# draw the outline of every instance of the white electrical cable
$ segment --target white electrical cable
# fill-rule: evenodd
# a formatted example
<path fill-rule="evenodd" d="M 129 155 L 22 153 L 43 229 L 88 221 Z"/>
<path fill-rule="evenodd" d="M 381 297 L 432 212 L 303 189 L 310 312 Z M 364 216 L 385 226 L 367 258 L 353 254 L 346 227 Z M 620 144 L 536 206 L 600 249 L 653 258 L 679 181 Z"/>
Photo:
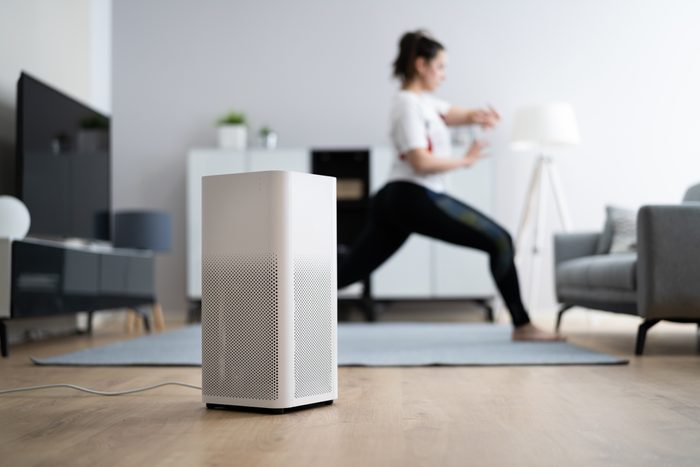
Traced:
<path fill-rule="evenodd" d="M 10 389 L 0 390 L 0 395 L 18 392 L 42 389 L 57 388 L 69 388 L 103 396 L 115 396 L 140 392 L 149 390 L 168 385 L 177 385 L 199 390 L 201 390 L 202 387 L 186 383 L 171 381 L 165 382 L 145 387 L 127 390 L 110 392 L 108 391 L 101 391 L 70 384 L 54 384 L 26 387 L 14 388 Z"/>

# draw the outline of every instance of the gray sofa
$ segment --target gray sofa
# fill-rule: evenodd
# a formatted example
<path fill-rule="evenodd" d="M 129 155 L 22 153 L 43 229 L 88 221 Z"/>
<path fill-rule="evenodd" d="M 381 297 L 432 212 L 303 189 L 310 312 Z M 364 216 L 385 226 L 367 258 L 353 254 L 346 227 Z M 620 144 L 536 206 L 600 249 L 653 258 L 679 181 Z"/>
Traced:
<path fill-rule="evenodd" d="M 554 246 L 556 295 L 561 307 L 557 318 L 556 329 L 560 327 L 562 317 L 565 312 L 575 306 L 641 316 L 644 320 L 638 328 L 635 353 L 642 355 L 647 331 L 661 320 L 698 324 L 698 351 L 700 351 L 700 183 L 688 189 L 681 205 L 645 205 L 637 212 L 637 252 L 605 254 L 596 254 L 602 233 L 568 233 L 555 235 Z"/>

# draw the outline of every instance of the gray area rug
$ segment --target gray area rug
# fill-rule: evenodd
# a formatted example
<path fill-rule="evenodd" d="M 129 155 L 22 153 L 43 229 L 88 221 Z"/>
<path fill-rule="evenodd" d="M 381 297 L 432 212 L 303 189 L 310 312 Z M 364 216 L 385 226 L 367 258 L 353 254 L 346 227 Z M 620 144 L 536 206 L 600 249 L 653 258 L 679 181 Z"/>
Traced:
<path fill-rule="evenodd" d="M 510 337 L 511 328 L 506 325 L 453 323 L 340 323 L 338 327 L 338 363 L 342 366 L 408 366 L 449 365 L 472 366 L 625 364 L 629 361 L 566 343 L 511 342 Z M 104 346 L 46 358 L 31 358 L 37 365 L 104 366 L 201 366 L 201 329 L 198 324 L 180 329 L 145 336 Z"/>

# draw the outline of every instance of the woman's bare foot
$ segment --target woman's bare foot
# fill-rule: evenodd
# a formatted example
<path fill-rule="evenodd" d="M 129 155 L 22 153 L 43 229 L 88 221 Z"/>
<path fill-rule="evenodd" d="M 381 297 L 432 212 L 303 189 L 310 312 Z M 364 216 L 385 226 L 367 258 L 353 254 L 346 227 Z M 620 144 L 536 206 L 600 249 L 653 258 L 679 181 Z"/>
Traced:
<path fill-rule="evenodd" d="M 565 341 L 565 338 L 557 334 L 542 330 L 538 328 L 530 323 L 514 328 L 512 335 L 512 341 L 529 341 L 552 342 L 558 342 Z"/>

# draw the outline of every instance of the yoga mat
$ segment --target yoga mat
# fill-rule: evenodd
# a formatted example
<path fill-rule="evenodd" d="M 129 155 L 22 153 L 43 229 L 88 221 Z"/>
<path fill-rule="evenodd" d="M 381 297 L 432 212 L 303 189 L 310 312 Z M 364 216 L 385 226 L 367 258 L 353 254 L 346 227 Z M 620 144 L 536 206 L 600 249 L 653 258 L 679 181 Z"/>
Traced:
<path fill-rule="evenodd" d="M 338 327 L 338 364 L 342 366 L 416 366 L 439 365 L 479 366 L 536 365 L 578 365 L 627 364 L 627 360 L 590 350 L 565 342 L 548 343 L 544 342 L 512 342 L 510 338 L 511 328 L 505 325 L 462 323 L 340 323 Z M 175 330 L 153 334 L 112 344 L 46 358 L 31 358 L 36 365 L 105 366 L 201 366 L 201 329 L 198 324 Z"/>

